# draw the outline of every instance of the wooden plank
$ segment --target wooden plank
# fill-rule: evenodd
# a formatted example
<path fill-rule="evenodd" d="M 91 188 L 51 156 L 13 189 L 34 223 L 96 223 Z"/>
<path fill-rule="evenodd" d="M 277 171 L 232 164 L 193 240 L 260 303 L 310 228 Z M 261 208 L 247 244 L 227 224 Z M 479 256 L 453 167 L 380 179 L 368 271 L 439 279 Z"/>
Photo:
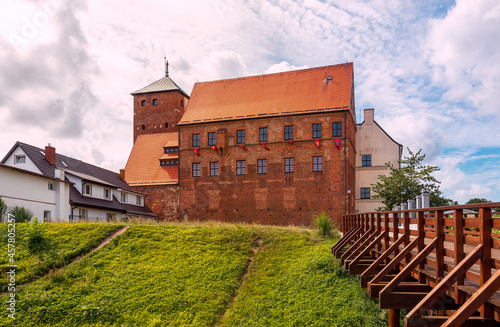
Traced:
<path fill-rule="evenodd" d="M 463 230 L 464 226 L 463 213 L 463 209 L 458 209 L 454 211 L 454 226 L 455 230 L 454 241 L 454 263 L 456 267 L 460 263 L 464 256 L 464 245 Z M 455 299 L 456 303 L 461 304 L 464 302 L 464 297 L 462 293 L 458 290 L 458 286 L 464 284 L 464 275 L 457 277 L 457 281 L 454 286 Z"/>
<path fill-rule="evenodd" d="M 436 212 L 436 231 L 437 235 L 436 258 L 436 269 L 437 277 L 439 278 L 444 276 L 444 242 L 443 219 L 443 212 L 444 211 L 440 210 Z"/>
<path fill-rule="evenodd" d="M 404 234 L 405 238 L 404 245 L 407 246 L 410 242 L 410 233 L 409 235 L 410 227 L 410 220 L 409 215 L 411 214 L 407 211 L 406 210 L 403 214 L 403 218 Z M 405 264 L 409 263 L 411 260 L 411 256 L 409 253 L 405 258 Z"/>
<path fill-rule="evenodd" d="M 439 283 L 419 304 L 408 313 L 407 317 L 421 317 L 434 303 L 438 301 L 445 292 L 456 282 L 458 278 L 466 272 L 475 262 L 481 258 L 482 252 L 482 245 L 478 245 L 471 253 L 444 278 Z"/>
<path fill-rule="evenodd" d="M 371 232 L 372 231 L 368 231 L 362 235 L 359 239 L 352 244 L 352 246 L 345 251 L 340 258 L 342 263 L 343 263 L 346 258 L 350 256 L 353 252 L 357 250 L 358 246 L 366 239 L 366 237 L 370 236 Z"/>
<path fill-rule="evenodd" d="M 396 310 L 390 309 L 388 311 L 388 327 L 398 327 L 400 326 L 399 322 L 400 318 L 400 310 Z"/>
<path fill-rule="evenodd" d="M 424 218 L 424 212 L 418 212 L 417 215 L 417 220 L 418 240 L 419 238 L 418 245 L 418 251 L 420 252 L 424 249 L 425 245 L 425 241 L 424 240 L 425 236 L 424 223 L 425 219 Z M 421 270 L 425 268 L 425 262 L 423 262 L 419 265 L 418 274 L 418 281 L 421 283 L 425 283 L 425 277 L 421 272 Z"/>
<path fill-rule="evenodd" d="M 396 213 L 392 213 L 393 229 L 393 242 L 396 242 L 397 238 L 398 240 L 399 238 L 398 232 L 399 234 L 398 225 L 398 214 Z M 395 254 L 396 256 L 399 251 L 399 250 L 397 247 L 395 250 Z"/>
<path fill-rule="evenodd" d="M 391 253 L 403 242 L 404 238 L 402 237 L 401 237 L 386 250 L 371 266 L 360 275 L 363 276 L 367 276 L 371 275 L 378 266 L 387 258 L 388 258 Z"/>
<path fill-rule="evenodd" d="M 425 316 L 427 317 L 415 318 L 409 318 L 409 319 L 405 317 L 405 326 L 410 327 L 438 327 L 443 325 L 449 318 L 448 316 Z M 480 317 L 471 317 L 461 325 L 457 325 L 455 326 L 468 327 L 475 327 L 479 326 L 486 327 L 492 327 L 497 326 L 496 320 L 491 319 L 487 319 Z"/>
<path fill-rule="evenodd" d="M 380 244 L 380 242 L 384 236 L 384 233 L 380 233 L 370 244 L 365 247 L 365 249 L 360 252 L 358 256 L 353 259 L 350 264 L 350 265 L 354 265 L 358 263 L 363 257 L 363 256 L 367 255 L 370 251 L 372 249 L 376 246 L 374 245 Z M 375 234 L 379 232 L 376 232 L 372 235 L 377 235 Z"/>
<path fill-rule="evenodd" d="M 341 256 L 342 255 L 337 255 L 341 249 L 345 247 L 351 240 L 355 238 L 357 234 L 360 230 L 359 226 L 358 228 L 354 228 L 352 229 L 352 233 L 348 236 L 342 238 L 337 244 L 340 242 L 342 242 L 341 243 L 334 252 L 336 258 L 340 258 Z"/>
<path fill-rule="evenodd" d="M 481 286 L 479 290 L 475 293 L 446 321 L 442 326 L 460 326 L 478 309 L 485 304 L 486 300 L 494 294 L 500 287 L 500 270 L 498 270 L 488 281 Z"/>
<path fill-rule="evenodd" d="M 365 240 L 359 245 L 357 249 L 344 259 L 344 263 L 346 263 L 348 261 L 352 260 L 358 256 L 358 251 L 364 252 L 363 251 L 363 249 L 365 249 L 367 245 L 371 242 L 374 237 L 375 237 L 376 233 L 377 232 L 372 229 L 370 229 L 369 232 L 373 232 L 371 234 L 367 236 Z M 348 269 L 348 267 L 349 266 L 345 265 L 345 268 Z"/>
<path fill-rule="evenodd" d="M 483 253 L 480 262 L 480 284 L 481 286 L 485 284 L 491 276 L 491 208 L 479 208 L 479 217 L 480 233 L 479 238 L 481 243 L 483 247 Z M 481 307 L 480 311 L 481 317 L 486 318 L 492 318 L 492 309 L 490 303 L 484 303 Z"/>

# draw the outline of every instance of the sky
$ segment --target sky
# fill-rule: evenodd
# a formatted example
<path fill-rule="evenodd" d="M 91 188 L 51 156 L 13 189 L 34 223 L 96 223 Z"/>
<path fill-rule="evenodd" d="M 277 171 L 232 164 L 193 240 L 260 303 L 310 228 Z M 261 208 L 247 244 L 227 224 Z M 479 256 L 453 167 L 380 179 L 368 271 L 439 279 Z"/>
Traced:
<path fill-rule="evenodd" d="M 342 1 L 338 0 L 185 0 L 181 1 L 75 0 L 1 0 L 0 5 L 0 158 L 18 141 L 41 147 L 51 143 L 58 152 L 116 171 L 125 166 L 132 146 L 132 92 L 164 77 L 164 56 L 170 61 L 170 77 L 189 95 L 195 82 L 269 73 L 350 62 L 354 62 L 355 98 L 358 124 L 363 121 L 362 109 L 374 108 L 376 121 L 399 143 L 415 152 L 421 149 L 426 155 L 425 163 L 441 167 L 435 175 L 445 196 L 461 203 L 477 197 L 500 202 L 500 41 L 500 2 L 496 0 L 421 1 L 403 0 Z"/>

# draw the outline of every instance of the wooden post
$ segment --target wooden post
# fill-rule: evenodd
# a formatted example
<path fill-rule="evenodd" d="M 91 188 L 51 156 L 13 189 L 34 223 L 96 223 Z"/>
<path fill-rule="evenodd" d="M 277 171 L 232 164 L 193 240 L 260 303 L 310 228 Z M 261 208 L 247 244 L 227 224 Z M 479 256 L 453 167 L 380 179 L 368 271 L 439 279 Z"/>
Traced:
<path fill-rule="evenodd" d="M 388 327 L 399 327 L 400 311 L 399 309 L 388 309 Z"/>
<path fill-rule="evenodd" d="M 410 242 L 410 219 L 409 217 L 410 213 L 406 211 L 403 213 L 404 221 L 404 234 L 405 238 L 404 245 L 407 246 Z M 411 260 L 411 254 L 408 254 L 405 259 L 405 264 L 408 264 Z"/>
<path fill-rule="evenodd" d="M 491 276 L 491 231 L 491 208 L 479 208 L 479 222 L 480 234 L 479 236 L 480 242 L 483 246 L 483 253 L 482 257 L 480 261 L 480 286 L 483 286 L 488 280 Z M 482 318 L 491 318 L 492 312 L 491 304 L 485 302 L 479 310 Z"/>
<path fill-rule="evenodd" d="M 384 213 L 384 228 L 385 232 L 384 241 L 384 251 L 388 251 L 387 250 L 389 247 L 389 215 L 388 213 Z"/>
<path fill-rule="evenodd" d="M 379 213 L 376 214 L 377 228 L 377 232 L 380 234 L 382 230 L 381 227 L 381 214 Z M 377 246 L 377 250 L 376 257 L 379 257 L 382 247 L 381 249 L 381 243 L 379 242 Z"/>
<path fill-rule="evenodd" d="M 394 212 L 392 213 L 393 217 L 393 242 L 395 242 L 399 237 L 398 232 L 399 234 L 398 223 L 398 213 L 394 213 Z M 396 248 L 394 253 L 395 257 L 399 252 L 399 248 Z"/>
<path fill-rule="evenodd" d="M 418 251 L 420 252 L 424 249 L 425 245 L 424 238 L 425 240 L 425 223 L 424 212 L 420 210 L 417 214 L 418 230 Z M 425 269 L 425 259 L 419 266 L 418 273 L 419 279 L 418 277 L 419 283 L 425 284 L 426 282 L 426 276 L 420 271 L 424 269 Z"/>
<path fill-rule="evenodd" d="M 463 209 L 455 209 L 454 212 L 454 263 L 455 267 L 461 262 L 464 257 L 464 241 L 463 232 L 464 226 Z M 458 286 L 464 284 L 464 276 L 460 276 L 457 281 L 454 288 L 455 302 L 460 305 L 464 303 L 464 297 L 463 293 L 459 291 Z"/>
<path fill-rule="evenodd" d="M 444 277 L 444 223 L 443 210 L 438 210 L 440 211 L 435 211 L 436 225 L 436 231 L 438 242 L 436 249 L 436 282 L 439 282 L 439 278 Z"/>

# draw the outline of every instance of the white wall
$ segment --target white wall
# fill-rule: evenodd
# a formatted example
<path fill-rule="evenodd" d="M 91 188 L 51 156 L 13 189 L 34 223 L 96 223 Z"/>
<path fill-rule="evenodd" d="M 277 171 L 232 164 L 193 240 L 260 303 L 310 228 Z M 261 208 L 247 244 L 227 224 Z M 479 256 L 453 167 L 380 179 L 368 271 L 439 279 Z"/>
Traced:
<path fill-rule="evenodd" d="M 9 157 L 4 164 L 10 166 L 30 171 L 37 173 L 42 174 L 41 172 L 29 158 L 25 153 L 20 147 L 17 147 Z M 26 162 L 24 163 L 16 164 L 14 158 L 18 155 L 22 155 L 26 156 Z"/>

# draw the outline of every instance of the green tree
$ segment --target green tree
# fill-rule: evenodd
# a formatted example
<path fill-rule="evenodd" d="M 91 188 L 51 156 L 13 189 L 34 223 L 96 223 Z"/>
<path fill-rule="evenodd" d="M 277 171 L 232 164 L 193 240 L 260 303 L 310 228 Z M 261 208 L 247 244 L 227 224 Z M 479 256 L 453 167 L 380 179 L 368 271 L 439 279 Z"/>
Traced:
<path fill-rule="evenodd" d="M 467 204 L 471 204 L 486 203 L 493 202 L 490 200 L 488 200 L 484 198 L 472 198 L 465 203 Z M 497 212 L 500 211 L 500 207 L 493 207 L 492 210 Z M 470 209 L 470 210 L 478 212 L 480 210 L 477 208 L 472 208 L 474 209 Z"/>
<path fill-rule="evenodd" d="M 7 213 L 8 207 L 1 197 L 0 198 L 0 222 L 4 221 L 3 220 L 3 216 Z"/>
<path fill-rule="evenodd" d="M 415 198 L 425 192 L 436 195 L 440 195 L 439 186 L 439 181 L 431 175 L 440 169 L 436 166 L 424 165 L 425 154 L 421 154 L 421 150 L 415 153 L 408 148 L 409 156 L 404 158 L 399 161 L 400 167 L 396 167 L 390 163 L 385 164 L 391 170 L 388 176 L 379 174 L 377 183 L 371 185 L 371 189 L 376 193 L 373 198 L 384 198 L 382 202 L 385 206 L 384 210 L 392 210 L 393 206 Z"/>
<path fill-rule="evenodd" d="M 460 204 L 458 202 L 451 199 L 445 198 L 443 194 L 439 189 L 438 191 L 434 193 L 430 193 L 429 199 L 430 201 L 430 207 L 435 207 L 456 205 Z"/>

